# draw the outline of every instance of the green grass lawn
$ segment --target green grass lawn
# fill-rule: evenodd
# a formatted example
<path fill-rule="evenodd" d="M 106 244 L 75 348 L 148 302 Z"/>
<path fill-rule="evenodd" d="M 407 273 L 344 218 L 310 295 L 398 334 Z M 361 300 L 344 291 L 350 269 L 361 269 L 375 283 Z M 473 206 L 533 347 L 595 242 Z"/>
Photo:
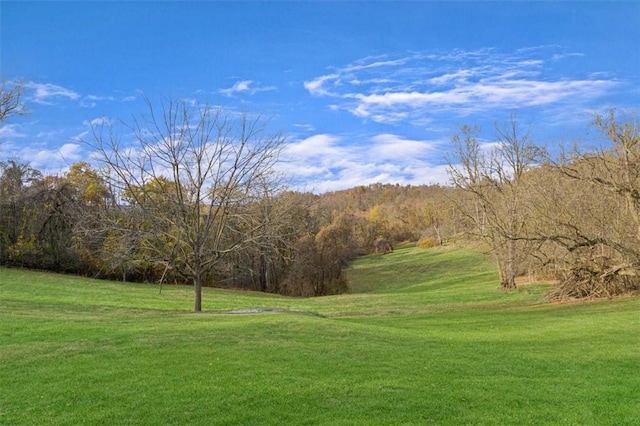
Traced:
<path fill-rule="evenodd" d="M 549 305 L 544 298 L 547 285 L 527 285 L 507 294 L 499 290 L 494 268 L 482 255 L 462 250 L 405 248 L 384 256 L 370 256 L 356 261 L 348 272 L 352 294 L 310 299 L 295 299 L 261 294 L 205 289 L 202 314 L 192 313 L 192 289 L 186 287 L 128 284 L 0 268 L 0 424 L 258 424 L 578 424 L 609 425 L 638 424 L 640 409 L 640 298 L 627 298 L 569 305 Z M 240 315 L 227 312 L 247 308 L 270 308 L 272 313 Z"/>

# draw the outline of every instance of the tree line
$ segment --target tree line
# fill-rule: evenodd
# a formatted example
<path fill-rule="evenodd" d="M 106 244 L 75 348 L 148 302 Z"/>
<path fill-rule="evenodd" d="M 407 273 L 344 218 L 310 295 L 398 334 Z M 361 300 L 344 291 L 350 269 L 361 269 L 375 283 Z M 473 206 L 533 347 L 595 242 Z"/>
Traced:
<path fill-rule="evenodd" d="M 502 289 L 512 289 L 521 275 L 559 281 L 549 296 L 554 299 L 609 296 L 640 291 L 640 140 L 635 118 L 614 112 L 595 116 L 592 127 L 601 138 L 600 148 L 584 151 L 574 148 L 553 157 L 519 128 L 515 115 L 506 125 L 496 127 L 496 144 L 481 144 L 479 127 L 465 125 L 452 137 L 453 151 L 449 167 L 451 185 L 410 186 L 375 184 L 317 195 L 287 190 L 275 166 L 286 141 L 280 133 L 270 133 L 262 116 L 226 113 L 220 108 L 167 99 L 154 102 L 146 98 L 146 111 L 127 122 L 95 122 L 85 143 L 94 149 L 94 163 L 76 162 L 62 175 L 48 176 L 15 159 L 0 163 L 0 265 L 27 267 L 113 279 L 160 283 L 187 283 L 194 286 L 194 309 L 201 310 L 203 285 L 242 289 L 296 296 L 316 296 L 349 291 L 344 270 L 349 261 L 366 253 L 385 252 L 397 242 L 414 242 L 426 248 L 458 241 L 480 241 L 496 262 Z M 19 87 L 1 87 L 0 120 L 22 112 Z"/>
<path fill-rule="evenodd" d="M 497 143 L 491 149 L 483 149 L 478 138 L 479 128 L 466 126 L 454 137 L 455 157 L 449 168 L 453 184 L 462 193 L 456 207 L 467 219 L 473 234 L 484 241 L 493 255 L 500 274 L 501 286 L 505 289 L 514 288 L 518 276 L 527 274 L 560 281 L 549 294 L 551 299 L 563 299 L 593 297 L 608 297 L 640 291 L 640 132 L 636 117 L 610 109 L 606 114 L 596 114 L 589 128 L 598 139 L 598 146 L 588 150 L 575 146 L 554 156 L 531 140 L 529 132 L 520 130 L 514 115 L 507 125 L 496 127 Z"/>
<path fill-rule="evenodd" d="M 237 194 L 225 202 L 223 196 L 197 207 L 190 202 L 181 205 L 181 198 L 188 195 L 170 192 L 177 189 L 187 191 L 163 175 L 128 190 L 115 190 L 102 173 L 85 162 L 74 163 L 62 176 L 48 176 L 24 163 L 10 160 L 0 163 L 0 265 L 86 275 L 98 278 L 157 283 L 193 283 L 197 279 L 204 285 L 268 292 L 294 296 L 316 296 L 343 292 L 348 290 L 343 268 L 357 256 L 375 252 L 381 240 L 391 244 L 399 241 L 416 240 L 422 235 L 439 235 L 447 225 L 435 226 L 429 215 L 434 195 L 443 200 L 448 188 L 436 186 L 408 187 L 393 185 L 372 185 L 322 195 L 285 191 L 249 199 Z M 203 241 L 191 241 L 204 235 Z M 209 231 L 196 228 L 210 226 Z"/>
<path fill-rule="evenodd" d="M 213 286 L 261 291 L 296 296 L 313 296 L 339 293 L 348 290 L 343 268 L 356 256 L 375 251 L 376 242 L 403 239 L 415 232 L 417 213 L 400 227 L 391 219 L 396 213 L 379 204 L 370 209 L 364 201 L 347 209 L 339 199 L 350 195 L 329 194 L 325 196 L 288 191 L 274 168 L 286 140 L 280 133 L 268 133 L 265 119 L 260 116 L 226 113 L 218 108 L 169 99 L 153 102 L 147 98 L 145 113 L 135 116 L 128 122 L 94 122 L 86 142 L 94 151 L 94 163 L 77 162 L 60 175 L 47 175 L 16 159 L 0 163 L 0 264 L 78 274 L 102 278 L 161 283 L 188 283 L 194 285 L 194 309 L 202 310 L 202 286 Z M 360 199 L 368 192 L 380 192 L 375 187 L 358 189 Z"/>

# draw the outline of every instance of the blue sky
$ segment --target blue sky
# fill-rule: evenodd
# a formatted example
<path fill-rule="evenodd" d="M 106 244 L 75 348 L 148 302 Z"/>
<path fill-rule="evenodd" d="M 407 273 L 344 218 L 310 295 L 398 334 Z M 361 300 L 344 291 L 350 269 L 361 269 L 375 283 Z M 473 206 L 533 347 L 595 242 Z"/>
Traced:
<path fill-rule="evenodd" d="M 294 188 L 321 192 L 377 182 L 408 184 L 447 183 L 446 160 L 452 136 L 462 124 L 481 124 L 485 142 L 493 142 L 495 121 L 505 122 L 513 112 L 537 143 L 550 147 L 584 139 L 591 113 L 613 107 L 640 111 L 640 2 L 564 2 L 548 1 L 526 2 L 391 2 L 293 1 L 105 2 L 5 1 L 0 2 L 0 76 L 7 81 L 22 81 L 28 115 L 0 124 L 0 159 L 19 158 L 46 172 L 56 173 L 76 161 L 90 159 L 91 153 L 82 142 L 93 120 L 124 118 L 145 110 L 141 95 L 190 99 L 270 117 L 270 128 L 288 135 L 281 168 Z"/>

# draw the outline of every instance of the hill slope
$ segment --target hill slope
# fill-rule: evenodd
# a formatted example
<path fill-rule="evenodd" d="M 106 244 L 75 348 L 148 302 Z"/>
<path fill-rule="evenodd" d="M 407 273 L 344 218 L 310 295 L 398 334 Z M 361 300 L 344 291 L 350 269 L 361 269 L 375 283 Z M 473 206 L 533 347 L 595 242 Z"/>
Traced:
<path fill-rule="evenodd" d="M 640 299 L 628 298 L 576 305 L 549 305 L 542 300 L 546 286 L 526 286 L 510 294 L 498 291 L 494 271 L 483 257 L 471 252 L 405 248 L 385 256 L 372 256 L 357 260 L 349 272 L 353 294 L 311 299 L 291 299 L 268 295 L 206 289 L 204 299 L 205 314 L 191 314 L 191 289 L 166 285 L 160 294 L 157 286 L 117 283 L 22 271 L 0 269 L 0 424 L 465 424 L 566 423 L 577 424 L 632 424 L 640 411 L 638 365 L 640 361 Z M 258 315 L 230 314 L 249 308 L 268 309 L 270 313 Z"/>

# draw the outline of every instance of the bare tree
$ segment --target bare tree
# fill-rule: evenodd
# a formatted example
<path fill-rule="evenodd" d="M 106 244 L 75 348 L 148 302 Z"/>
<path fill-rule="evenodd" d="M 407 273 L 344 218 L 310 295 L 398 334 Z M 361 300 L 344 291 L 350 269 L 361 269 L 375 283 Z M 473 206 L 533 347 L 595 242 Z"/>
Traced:
<path fill-rule="evenodd" d="M 0 84 L 0 122 L 13 115 L 20 115 L 24 112 L 21 100 L 22 92 L 22 86 L 19 84 L 14 84 L 10 85 L 8 82 L 4 81 Z"/>
<path fill-rule="evenodd" d="M 564 251 L 562 265 L 564 269 L 561 285 L 551 294 L 551 298 L 596 297 L 608 297 L 640 289 L 640 206 L 640 129 L 636 117 L 623 115 L 611 109 L 606 115 L 596 114 L 592 124 L 598 136 L 603 138 L 602 145 L 599 149 L 585 152 L 576 148 L 561 159 L 557 173 L 564 181 L 559 195 L 545 197 L 556 205 L 556 216 L 547 219 L 545 229 L 540 234 L 548 242 Z"/>
<path fill-rule="evenodd" d="M 24 114 L 24 108 L 21 101 L 22 91 L 22 84 L 11 84 L 3 80 L 0 84 L 0 123 L 1 123 L 11 116 Z M 0 139 L 0 144 L 3 142 Z"/>
<path fill-rule="evenodd" d="M 454 185 L 467 195 L 458 204 L 459 209 L 475 226 L 475 231 L 489 244 L 497 265 L 503 290 L 515 288 L 515 277 L 523 271 L 523 265 L 529 251 L 529 242 L 525 237 L 528 220 L 527 211 L 523 207 L 526 190 L 527 172 L 542 161 L 545 152 L 530 141 L 529 132 L 521 133 L 517 124 L 516 116 L 512 115 L 510 121 L 505 126 L 496 126 L 497 141 L 492 148 L 483 148 L 478 141 L 479 127 L 462 126 L 462 135 L 455 135 L 453 139 L 455 150 L 455 161 L 451 161 L 448 170 Z"/>
<path fill-rule="evenodd" d="M 259 116 L 254 118 L 244 113 L 236 118 L 208 105 L 191 106 L 188 102 L 164 99 L 157 108 L 147 97 L 146 101 L 147 113 L 134 118 L 130 126 L 135 138 L 131 143 L 123 142 L 112 126 L 102 125 L 93 128 L 93 138 L 90 142 L 104 166 L 112 187 L 121 189 L 120 196 L 127 197 L 131 209 L 139 212 L 141 218 L 148 226 L 147 249 L 155 255 L 152 261 L 166 269 L 171 269 L 194 284 L 194 310 L 202 310 L 202 287 L 216 264 L 228 254 L 239 250 L 259 239 L 265 224 L 248 215 L 246 206 L 261 199 L 267 190 L 272 193 L 278 185 L 278 177 L 274 170 L 284 139 L 280 134 L 267 134 L 265 121 Z"/>
<path fill-rule="evenodd" d="M 612 144 L 612 148 L 601 148 L 598 152 L 582 153 L 576 149 L 569 156 L 565 156 L 561 169 L 569 177 L 591 183 L 614 193 L 623 198 L 626 202 L 627 211 L 636 226 L 635 237 L 640 240 L 640 128 L 635 116 L 626 121 L 620 122 L 616 117 L 616 112 L 613 108 L 606 116 L 595 114 L 592 126 Z"/>

